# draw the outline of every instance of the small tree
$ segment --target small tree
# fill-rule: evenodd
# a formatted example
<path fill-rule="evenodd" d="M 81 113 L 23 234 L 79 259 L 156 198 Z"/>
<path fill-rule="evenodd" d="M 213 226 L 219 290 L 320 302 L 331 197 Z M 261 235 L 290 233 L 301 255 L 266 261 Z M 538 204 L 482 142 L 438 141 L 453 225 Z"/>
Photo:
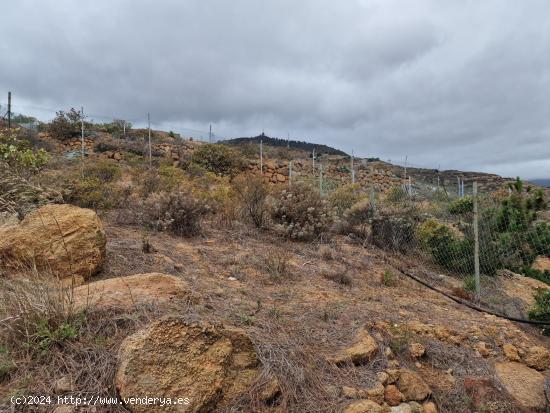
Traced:
<path fill-rule="evenodd" d="M 63 141 L 71 139 L 80 136 L 81 130 L 81 114 L 72 107 L 69 112 L 60 111 L 56 112 L 56 117 L 48 124 L 47 131 L 53 137 Z"/>

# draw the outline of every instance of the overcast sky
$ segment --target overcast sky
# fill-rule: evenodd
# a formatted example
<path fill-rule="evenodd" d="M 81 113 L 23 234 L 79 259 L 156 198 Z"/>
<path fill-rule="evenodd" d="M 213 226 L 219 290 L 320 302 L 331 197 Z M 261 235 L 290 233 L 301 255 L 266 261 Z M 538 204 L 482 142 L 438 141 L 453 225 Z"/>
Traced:
<path fill-rule="evenodd" d="M 181 127 L 207 130 L 210 122 L 218 136 L 233 137 L 258 135 L 264 128 L 266 135 L 294 138 L 328 144 L 364 156 L 375 156 L 401 163 L 407 155 L 410 163 L 426 166 L 494 172 L 508 176 L 550 177 L 550 2 L 546 0 L 397 0 L 155 0 L 34 0 L 17 0 L 0 11 L 0 103 L 5 104 L 8 89 L 12 91 L 14 110 L 51 119 L 53 110 L 84 106 L 86 112 L 141 122 L 150 111 L 154 126 L 185 132 Z"/>

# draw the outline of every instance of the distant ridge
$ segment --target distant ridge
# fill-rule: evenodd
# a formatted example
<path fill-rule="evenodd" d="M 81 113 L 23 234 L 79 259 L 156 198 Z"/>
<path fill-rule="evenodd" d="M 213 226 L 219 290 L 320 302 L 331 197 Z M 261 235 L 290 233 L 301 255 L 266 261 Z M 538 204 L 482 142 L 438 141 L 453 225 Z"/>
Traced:
<path fill-rule="evenodd" d="M 530 182 L 534 184 L 548 188 L 550 188 L 550 178 L 544 178 L 540 179 L 533 179 L 527 180 Z"/>
<path fill-rule="evenodd" d="M 220 142 L 232 145 L 250 144 L 254 143 L 259 144 L 261 140 L 266 145 L 278 147 L 284 147 L 288 146 L 293 149 L 299 149 L 311 152 L 314 148 L 317 154 L 322 154 L 335 155 L 348 156 L 345 152 L 326 145 L 293 140 L 289 140 L 271 137 L 264 135 L 259 135 L 254 137 L 244 137 L 225 140 Z"/>

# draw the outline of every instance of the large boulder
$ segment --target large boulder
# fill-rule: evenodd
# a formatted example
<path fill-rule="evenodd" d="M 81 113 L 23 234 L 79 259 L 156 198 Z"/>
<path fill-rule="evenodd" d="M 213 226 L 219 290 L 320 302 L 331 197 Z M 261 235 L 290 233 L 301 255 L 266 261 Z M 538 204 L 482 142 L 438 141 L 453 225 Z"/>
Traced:
<path fill-rule="evenodd" d="M 59 278 L 76 277 L 88 278 L 99 270 L 105 259 L 106 236 L 101 222 L 94 211 L 69 205 L 59 205 L 54 204 L 44 206 L 29 214 L 18 225 L 0 228 L 0 269 L 7 270 L 20 270 L 34 265 L 39 271 L 49 273 Z"/>
<path fill-rule="evenodd" d="M 137 305 L 150 304 L 163 304 L 173 300 L 191 297 L 188 284 L 180 278 L 172 275 L 157 273 L 147 273 L 101 280 L 74 288 L 72 298 L 74 309 L 83 309 L 87 307 L 100 308 L 116 308 L 129 309 Z"/>
<path fill-rule="evenodd" d="M 222 409 L 251 386 L 258 377 L 258 361 L 252 341 L 242 330 L 231 327 L 221 327 L 206 323 L 188 323 L 179 318 L 168 317 L 158 321 L 130 336 L 122 343 L 119 353 L 119 364 L 115 380 L 117 390 L 122 398 L 140 397 L 147 396 L 186 400 L 187 404 L 164 406 L 149 406 L 137 404 L 126 405 L 131 412 L 140 413 L 153 411 L 158 412 L 207 412 L 216 409 Z"/>
<path fill-rule="evenodd" d="M 544 387 L 544 376 L 535 370 L 528 367 L 523 364 L 514 362 L 505 362 L 495 364 L 496 375 L 498 380 L 522 412 L 543 412 L 547 404 Z"/>

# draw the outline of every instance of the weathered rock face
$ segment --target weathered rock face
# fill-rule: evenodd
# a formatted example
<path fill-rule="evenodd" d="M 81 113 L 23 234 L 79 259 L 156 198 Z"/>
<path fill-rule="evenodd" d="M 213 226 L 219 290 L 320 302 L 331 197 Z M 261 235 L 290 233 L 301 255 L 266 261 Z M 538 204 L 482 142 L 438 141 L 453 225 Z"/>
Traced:
<path fill-rule="evenodd" d="M 188 284 L 180 278 L 175 276 L 158 273 L 149 273 L 147 274 L 136 274 L 131 276 L 114 278 L 95 282 L 77 287 L 73 291 L 73 301 L 75 309 L 82 309 L 88 306 L 96 308 L 107 308 L 112 307 L 128 309 L 137 305 L 148 304 L 162 304 L 172 300 L 190 297 Z"/>
<path fill-rule="evenodd" d="M 512 362 L 506 362 L 504 363 L 497 363 L 495 367 L 497 378 L 521 410 L 525 412 L 535 412 L 544 411 L 546 404 L 547 406 L 544 388 L 544 376 L 540 373 L 520 363 Z"/>
<path fill-rule="evenodd" d="M 188 399 L 188 405 L 157 406 L 127 405 L 130 411 L 138 413 L 154 411 L 163 412 L 205 412 L 224 406 L 240 394 L 247 390 L 256 379 L 258 374 L 258 362 L 253 345 L 249 337 L 241 330 L 230 327 L 216 327 L 207 323 L 187 323 L 179 318 L 169 317 L 160 320 L 130 336 L 122 343 L 119 354 L 119 365 L 115 380 L 116 387 L 122 398 L 150 396 Z"/>
<path fill-rule="evenodd" d="M 365 330 L 361 329 L 356 335 L 354 339 L 353 345 L 341 351 L 336 356 L 328 358 L 328 361 L 338 365 L 350 362 L 357 365 L 367 362 L 378 350 L 378 345 L 374 338 Z"/>
<path fill-rule="evenodd" d="M 100 269 L 105 257 L 106 236 L 101 222 L 94 211 L 69 205 L 45 205 L 27 216 L 18 226 L 0 228 L 0 266 L 6 269 L 15 269 L 35 264 L 39 271 L 50 272 L 55 276 L 62 278 L 73 276 L 79 276 L 85 279 L 94 274 Z"/>

